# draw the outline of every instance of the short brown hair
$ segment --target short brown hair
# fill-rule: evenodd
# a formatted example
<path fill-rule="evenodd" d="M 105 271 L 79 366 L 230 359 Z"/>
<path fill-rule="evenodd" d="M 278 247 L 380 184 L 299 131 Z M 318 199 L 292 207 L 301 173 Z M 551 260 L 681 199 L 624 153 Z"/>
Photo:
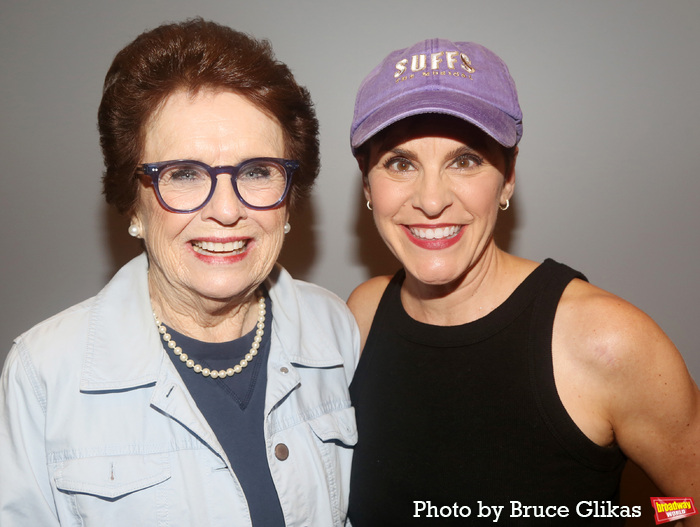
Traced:
<path fill-rule="evenodd" d="M 132 214 L 137 200 L 138 181 L 134 176 L 135 169 L 142 161 L 146 125 L 168 96 L 180 90 L 195 94 L 202 89 L 210 89 L 232 91 L 246 98 L 262 111 L 279 122 L 283 131 L 286 157 L 300 162 L 300 168 L 295 172 L 288 200 L 291 207 L 308 194 L 319 171 L 318 123 L 308 91 L 297 83 L 288 67 L 276 59 L 268 41 L 260 40 L 222 25 L 197 18 L 180 23 L 165 24 L 140 35 L 117 54 L 106 76 L 98 116 L 98 127 L 105 166 L 103 189 L 107 202 L 116 206 L 121 213 Z"/>

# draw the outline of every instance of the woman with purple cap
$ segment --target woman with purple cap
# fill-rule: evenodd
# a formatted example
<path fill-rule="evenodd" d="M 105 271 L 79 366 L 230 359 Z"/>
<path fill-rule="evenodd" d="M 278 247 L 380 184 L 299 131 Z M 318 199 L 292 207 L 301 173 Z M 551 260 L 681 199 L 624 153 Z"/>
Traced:
<path fill-rule="evenodd" d="M 360 325 L 364 350 L 351 387 L 359 435 L 353 461 L 349 517 L 355 527 L 479 521 L 525 524 L 616 524 L 641 514 L 642 506 L 618 506 L 620 477 L 627 457 L 638 463 L 667 495 L 700 497 L 700 393 L 673 344 L 650 318 L 623 300 L 588 283 L 582 274 L 550 259 L 538 264 L 506 253 L 496 246 L 493 236 L 498 214 L 506 214 L 514 192 L 516 159 L 523 126 L 515 85 L 505 64 L 494 53 L 478 44 L 432 39 L 392 53 L 367 76 L 358 91 L 351 133 L 352 149 L 363 175 L 364 193 L 381 237 L 404 267 L 393 277 L 379 276 L 357 287 L 348 302 Z"/>

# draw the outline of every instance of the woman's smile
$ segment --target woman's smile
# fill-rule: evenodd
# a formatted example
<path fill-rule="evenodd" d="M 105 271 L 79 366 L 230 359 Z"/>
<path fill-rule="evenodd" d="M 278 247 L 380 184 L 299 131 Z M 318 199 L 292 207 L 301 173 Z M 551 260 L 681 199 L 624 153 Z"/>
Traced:
<path fill-rule="evenodd" d="M 409 240 L 419 247 L 430 250 L 436 250 L 445 249 L 454 245 L 460 240 L 464 231 L 464 225 L 448 225 L 442 224 L 437 226 L 421 225 L 408 225 L 404 226 L 407 232 Z"/>
<path fill-rule="evenodd" d="M 210 239 L 204 239 L 192 240 L 190 243 L 195 253 L 202 256 L 207 257 L 227 258 L 239 256 L 245 254 L 247 250 L 250 238 L 243 238 L 234 240 Z"/>

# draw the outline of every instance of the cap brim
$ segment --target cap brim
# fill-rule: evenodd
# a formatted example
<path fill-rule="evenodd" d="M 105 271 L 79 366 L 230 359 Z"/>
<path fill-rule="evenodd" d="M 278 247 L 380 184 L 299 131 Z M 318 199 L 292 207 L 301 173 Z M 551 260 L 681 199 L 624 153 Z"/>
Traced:
<path fill-rule="evenodd" d="M 518 138 L 516 122 L 513 117 L 492 105 L 477 98 L 466 95 L 462 92 L 442 89 L 420 93 L 410 92 L 400 95 L 378 108 L 363 121 L 354 131 L 351 138 L 351 143 L 353 154 L 364 143 L 379 132 L 391 125 L 410 116 L 432 113 L 451 115 L 464 120 L 476 126 L 505 147 L 511 147 L 517 144 Z"/>

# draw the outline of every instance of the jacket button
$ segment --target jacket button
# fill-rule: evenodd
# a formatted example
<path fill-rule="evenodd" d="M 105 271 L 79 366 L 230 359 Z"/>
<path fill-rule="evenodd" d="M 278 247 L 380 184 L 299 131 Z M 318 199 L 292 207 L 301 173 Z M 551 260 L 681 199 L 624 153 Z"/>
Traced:
<path fill-rule="evenodd" d="M 281 367 L 280 370 L 281 373 L 286 374 L 287 374 L 289 370 L 285 367 Z"/>
<path fill-rule="evenodd" d="M 275 455 L 278 460 L 283 461 L 287 459 L 289 455 L 289 450 L 287 446 L 283 443 L 280 443 L 275 446 Z"/>

